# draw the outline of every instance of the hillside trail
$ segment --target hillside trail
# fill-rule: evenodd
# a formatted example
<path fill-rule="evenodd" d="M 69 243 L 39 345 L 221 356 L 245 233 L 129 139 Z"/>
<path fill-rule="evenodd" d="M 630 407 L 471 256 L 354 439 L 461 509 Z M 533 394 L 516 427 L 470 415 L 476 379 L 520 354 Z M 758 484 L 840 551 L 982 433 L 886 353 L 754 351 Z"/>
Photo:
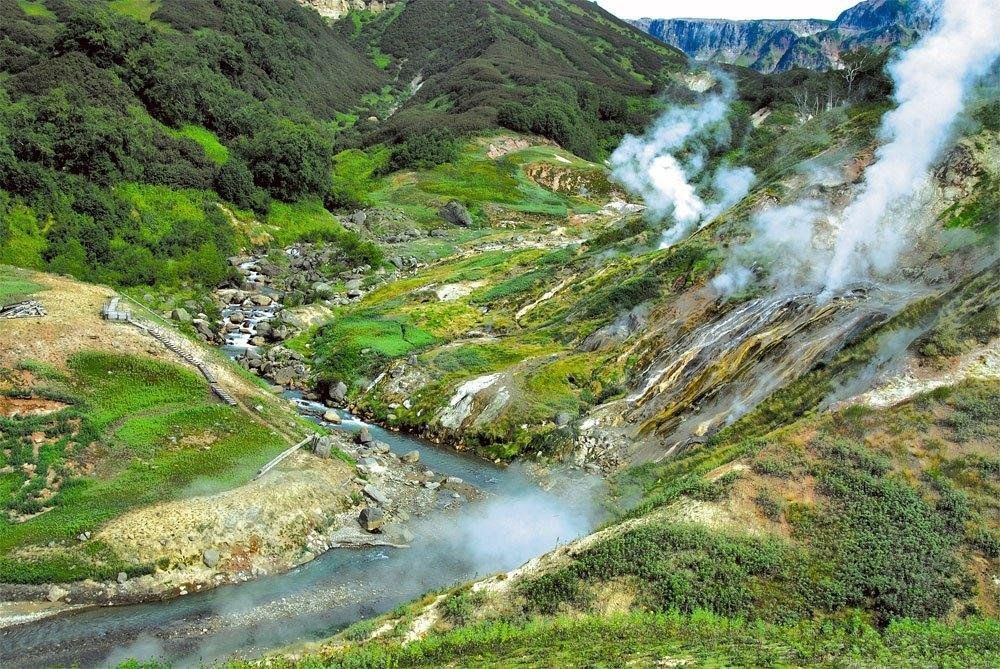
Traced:
<path fill-rule="evenodd" d="M 135 328 L 164 349 L 177 360 L 189 367 L 193 367 L 203 376 L 219 399 L 243 412 L 253 421 L 277 434 L 289 445 L 299 441 L 295 436 L 288 434 L 286 430 L 268 421 L 245 403 L 241 396 L 247 396 L 252 388 L 254 396 L 263 391 L 233 372 L 231 367 L 215 357 L 214 351 L 209 353 L 169 325 L 154 322 L 147 318 L 138 317 L 133 313 L 127 325 Z M 146 308 L 134 301 L 126 298 L 128 304 L 148 313 Z"/>
<path fill-rule="evenodd" d="M 69 361 L 75 354 L 90 351 L 147 357 L 191 365 L 144 330 L 125 323 L 103 320 L 101 312 L 109 300 L 120 295 L 108 286 L 83 283 L 64 276 L 39 273 L 32 275 L 31 280 L 44 288 L 33 297 L 45 306 L 47 314 L 40 318 L 5 320 L 0 325 L 0 332 L 6 345 L 0 347 L 0 367 L 13 369 L 25 361 L 41 363 L 65 372 L 69 370 Z M 133 312 L 140 312 L 146 325 L 154 325 L 177 350 L 185 352 L 208 369 L 223 389 L 238 402 L 238 407 L 254 422 L 278 434 L 289 445 L 298 440 L 288 433 L 287 427 L 267 420 L 251 407 L 247 402 L 274 402 L 276 398 L 265 389 L 238 374 L 220 359 L 214 350 L 208 351 L 188 339 L 157 315 L 128 298 L 123 297 Z"/>

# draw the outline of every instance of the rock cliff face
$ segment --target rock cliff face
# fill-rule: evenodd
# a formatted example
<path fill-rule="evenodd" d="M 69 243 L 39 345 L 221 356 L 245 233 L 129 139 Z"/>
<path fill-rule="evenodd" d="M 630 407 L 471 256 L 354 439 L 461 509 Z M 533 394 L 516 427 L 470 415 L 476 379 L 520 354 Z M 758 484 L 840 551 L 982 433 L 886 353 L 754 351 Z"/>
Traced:
<path fill-rule="evenodd" d="M 380 12 L 396 3 L 385 0 L 297 0 L 301 4 L 314 9 L 321 15 L 328 18 L 337 19 L 353 10 L 366 10 L 374 12 Z"/>
<path fill-rule="evenodd" d="M 838 66 L 840 53 L 864 46 L 879 47 L 908 43 L 930 26 L 933 0 L 866 0 L 842 13 L 835 21 L 813 20 L 765 20 L 735 21 L 720 19 L 639 19 L 632 23 L 654 37 L 680 49 L 694 59 L 747 66 L 762 72 L 784 71 L 796 67 L 823 69 Z"/>

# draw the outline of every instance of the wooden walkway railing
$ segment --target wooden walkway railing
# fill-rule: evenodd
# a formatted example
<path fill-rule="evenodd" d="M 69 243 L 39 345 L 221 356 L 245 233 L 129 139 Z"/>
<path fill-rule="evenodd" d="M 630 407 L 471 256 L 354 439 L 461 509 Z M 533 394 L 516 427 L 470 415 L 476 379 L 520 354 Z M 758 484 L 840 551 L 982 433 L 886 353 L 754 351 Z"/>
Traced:
<path fill-rule="evenodd" d="M 209 384 L 213 393 L 229 406 L 239 406 L 238 402 L 218 383 L 218 379 L 207 365 L 176 343 L 174 339 L 158 328 L 133 318 L 129 311 L 121 307 L 121 298 L 117 296 L 110 299 L 102 311 L 102 315 L 106 320 L 126 322 L 146 332 L 151 336 L 159 341 L 169 350 L 197 369 Z"/>
<path fill-rule="evenodd" d="M 297 450 L 316 439 L 316 435 L 310 435 L 298 443 L 283 452 L 263 466 L 254 477 L 254 481 L 260 478 Z"/>

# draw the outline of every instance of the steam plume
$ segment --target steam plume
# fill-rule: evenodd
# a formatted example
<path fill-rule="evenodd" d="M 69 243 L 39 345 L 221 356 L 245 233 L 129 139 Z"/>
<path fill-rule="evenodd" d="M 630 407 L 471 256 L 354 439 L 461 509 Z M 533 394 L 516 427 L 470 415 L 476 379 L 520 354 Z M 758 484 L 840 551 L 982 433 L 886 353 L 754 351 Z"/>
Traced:
<path fill-rule="evenodd" d="M 889 68 L 896 86 L 897 107 L 885 115 L 880 136 L 890 141 L 878 149 L 876 163 L 867 171 L 862 191 L 844 212 L 835 243 L 833 257 L 826 274 L 825 287 L 828 292 L 842 287 L 853 278 L 873 272 L 883 273 L 892 267 L 905 241 L 892 233 L 892 222 L 885 214 L 902 199 L 916 191 L 925 179 L 928 169 L 944 147 L 974 81 L 983 75 L 1000 53 L 1000 9 L 993 0 L 945 0 L 941 8 L 938 27 Z"/>
<path fill-rule="evenodd" d="M 709 151 L 728 142 L 732 134 L 726 118 L 736 87 L 729 78 L 721 78 L 722 92 L 708 96 L 702 103 L 694 107 L 673 107 L 664 112 L 643 136 L 627 135 L 611 157 L 612 175 L 630 191 L 642 197 L 647 207 L 647 215 L 654 220 L 662 220 L 671 215 L 675 224 L 664 232 L 662 247 L 667 247 L 683 239 L 699 225 L 706 223 L 746 195 L 754 180 L 753 171 L 747 168 L 720 167 L 711 177 L 711 185 L 718 195 L 708 202 L 699 192 L 696 183 L 703 176 Z"/>
<path fill-rule="evenodd" d="M 919 226 L 918 195 L 929 184 L 928 171 L 949 141 L 973 83 L 986 73 L 1000 54 L 1000 12 L 992 0 L 945 0 L 927 5 L 939 13 L 934 29 L 890 66 L 897 106 L 883 117 L 879 135 L 886 142 L 876 151 L 876 162 L 867 170 L 861 189 L 840 215 L 834 215 L 819 201 L 806 201 L 765 211 L 752 218 L 753 241 L 733 252 L 728 268 L 712 283 L 724 295 L 743 289 L 754 277 L 748 267 L 771 261 L 770 280 L 778 286 L 818 288 L 826 299 L 849 283 L 889 273 Z"/>

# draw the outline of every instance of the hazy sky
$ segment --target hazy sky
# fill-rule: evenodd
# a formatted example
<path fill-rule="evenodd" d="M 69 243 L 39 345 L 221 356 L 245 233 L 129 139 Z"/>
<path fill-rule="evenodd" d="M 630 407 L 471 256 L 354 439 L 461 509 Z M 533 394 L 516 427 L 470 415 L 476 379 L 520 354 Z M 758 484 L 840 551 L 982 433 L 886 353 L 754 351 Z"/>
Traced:
<path fill-rule="evenodd" d="M 651 17 L 656 18 L 721 18 L 738 19 L 761 18 L 810 18 L 833 19 L 843 10 L 858 3 L 860 0 L 657 0 L 596 0 L 607 10 L 623 18 Z"/>

